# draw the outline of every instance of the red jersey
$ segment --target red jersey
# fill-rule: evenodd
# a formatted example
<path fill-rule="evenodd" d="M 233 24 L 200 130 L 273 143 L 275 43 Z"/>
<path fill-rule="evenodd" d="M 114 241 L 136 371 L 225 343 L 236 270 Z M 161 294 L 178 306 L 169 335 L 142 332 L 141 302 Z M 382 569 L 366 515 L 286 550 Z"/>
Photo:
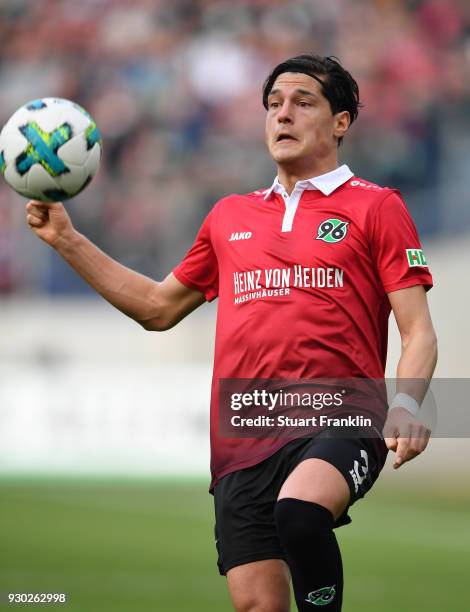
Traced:
<path fill-rule="evenodd" d="M 290 197 L 277 182 L 271 189 L 243 195 L 231 195 L 219 201 L 207 216 L 189 252 L 173 273 L 182 284 L 203 293 L 208 301 L 219 297 L 211 405 L 211 468 L 213 483 L 229 472 L 255 465 L 275 452 L 289 440 L 282 439 L 225 438 L 219 433 L 218 380 L 225 378 L 265 379 L 366 378 L 384 378 L 390 305 L 387 293 L 416 285 L 430 289 L 432 283 L 415 226 L 398 191 L 381 187 L 354 177 L 345 165 L 318 178 L 298 182 Z"/>

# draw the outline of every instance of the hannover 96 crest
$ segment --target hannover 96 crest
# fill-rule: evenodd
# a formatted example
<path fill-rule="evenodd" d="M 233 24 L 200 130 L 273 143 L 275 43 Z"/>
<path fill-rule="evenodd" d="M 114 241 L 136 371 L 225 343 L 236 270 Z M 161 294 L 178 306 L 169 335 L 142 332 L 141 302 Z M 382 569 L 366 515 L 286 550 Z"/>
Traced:
<path fill-rule="evenodd" d="M 323 587 L 309 593 L 306 600 L 308 602 L 318 606 L 325 606 L 329 604 L 334 598 L 336 594 L 335 585 L 328 587 Z"/>
<path fill-rule="evenodd" d="M 319 225 L 318 229 L 318 233 L 316 239 L 321 240 L 328 243 L 335 243 L 340 241 L 344 239 L 347 233 L 348 223 L 339 219 L 333 218 L 325 220 Z"/>

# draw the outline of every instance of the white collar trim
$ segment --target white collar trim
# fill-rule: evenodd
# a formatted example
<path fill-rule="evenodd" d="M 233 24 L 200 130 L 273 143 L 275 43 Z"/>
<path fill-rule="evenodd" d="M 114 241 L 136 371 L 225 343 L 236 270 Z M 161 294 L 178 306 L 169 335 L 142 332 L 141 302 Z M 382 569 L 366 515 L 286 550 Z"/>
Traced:
<path fill-rule="evenodd" d="M 328 196 L 347 181 L 355 175 L 353 173 L 346 164 L 344 164 L 334 170 L 319 176 L 310 178 L 305 180 L 297 181 L 294 190 L 298 188 L 302 191 L 305 190 L 319 190 L 326 196 Z M 286 191 L 279 181 L 278 176 L 276 176 L 271 186 L 265 193 L 264 199 L 267 200 L 273 192 L 280 193 L 278 192 Z"/>

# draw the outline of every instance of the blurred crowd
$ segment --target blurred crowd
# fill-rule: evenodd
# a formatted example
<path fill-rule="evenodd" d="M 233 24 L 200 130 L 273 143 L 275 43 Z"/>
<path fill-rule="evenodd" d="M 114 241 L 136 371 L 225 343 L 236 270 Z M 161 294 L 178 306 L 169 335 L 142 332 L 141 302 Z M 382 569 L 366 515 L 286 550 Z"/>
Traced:
<path fill-rule="evenodd" d="M 171 270 L 189 247 L 203 217 L 219 197 L 234 192 L 242 193 L 271 184 L 275 170 L 263 143 L 264 111 L 261 101 L 261 85 L 272 67 L 287 57 L 306 52 L 337 56 L 358 81 L 364 105 L 341 150 L 341 157 L 359 176 L 401 189 L 423 236 L 470 227 L 468 196 L 470 149 L 470 4 L 467 0 L 265 0 L 71 0 L 2 0 L 0 4 L 0 124 L 27 100 L 48 96 L 63 97 L 78 102 L 92 114 L 104 138 L 104 155 L 99 174 L 87 190 L 68 204 L 76 226 L 106 251 L 124 263 L 157 279 Z M 0 292 L 4 294 L 69 293 L 85 291 L 84 287 L 53 252 L 29 235 L 24 222 L 23 199 L 4 184 L 0 185 Z"/>

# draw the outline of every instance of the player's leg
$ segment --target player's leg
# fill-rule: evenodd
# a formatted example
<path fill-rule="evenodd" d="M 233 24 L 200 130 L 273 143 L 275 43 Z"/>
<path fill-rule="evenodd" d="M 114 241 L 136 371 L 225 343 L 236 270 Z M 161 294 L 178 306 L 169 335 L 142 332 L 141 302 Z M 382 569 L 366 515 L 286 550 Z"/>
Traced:
<path fill-rule="evenodd" d="M 290 595 L 288 567 L 280 544 L 273 512 L 279 491 L 289 472 L 285 467 L 285 451 L 282 450 L 257 465 L 227 474 L 216 485 L 213 491 L 214 497 L 216 525 L 215 532 L 219 572 L 227 577 L 229 590 L 237 612 L 288 612 Z"/>
<path fill-rule="evenodd" d="M 349 504 L 350 496 L 350 488 L 344 476 L 335 466 L 323 459 L 315 458 L 310 458 L 302 461 L 293 471 L 285 481 L 279 493 L 278 500 L 285 498 L 294 498 L 318 504 L 328 509 L 332 515 L 335 521 L 341 516 Z"/>
<path fill-rule="evenodd" d="M 376 446 L 366 439 L 338 437 L 330 432 L 326 431 L 313 439 L 302 454 L 281 488 L 275 510 L 275 516 L 279 537 L 290 568 L 298 610 L 304 612 L 312 609 L 312 604 L 325 606 L 329 612 L 341 611 L 343 580 L 341 556 L 333 528 L 351 522 L 346 509 L 368 491 L 376 480 L 385 461 L 386 451 L 378 456 Z"/>
<path fill-rule="evenodd" d="M 342 604 L 343 575 L 341 555 L 333 529 L 336 519 L 343 514 L 349 503 L 350 489 L 343 475 L 332 465 L 321 459 L 311 458 L 304 461 L 298 465 L 287 479 L 281 489 L 275 511 L 275 516 L 281 543 L 286 553 L 292 576 L 297 607 L 300 612 L 311 610 L 312 604 L 327 605 L 329 611 L 340 611 Z"/>
<path fill-rule="evenodd" d="M 238 566 L 233 568 L 227 572 L 227 578 L 230 595 L 236 612 L 290 612 L 290 575 L 288 567 L 284 561 L 277 559 L 259 561 Z"/>

